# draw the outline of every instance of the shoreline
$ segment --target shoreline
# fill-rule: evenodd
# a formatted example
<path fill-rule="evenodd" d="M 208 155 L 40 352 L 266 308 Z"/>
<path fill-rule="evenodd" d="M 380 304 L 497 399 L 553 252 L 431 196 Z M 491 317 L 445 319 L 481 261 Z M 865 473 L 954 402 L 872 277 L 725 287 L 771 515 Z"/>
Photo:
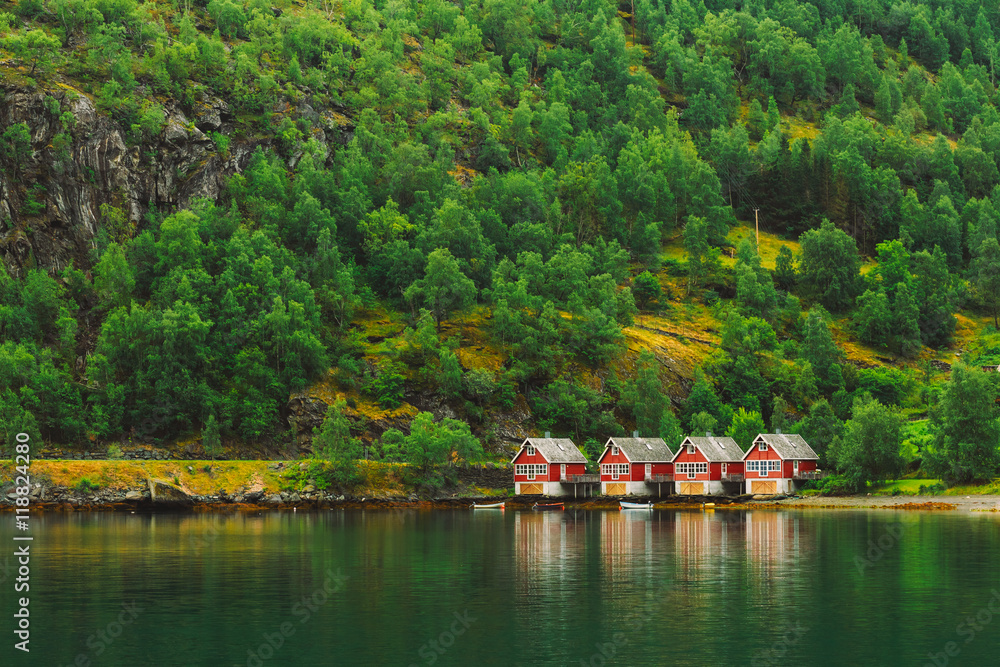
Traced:
<path fill-rule="evenodd" d="M 270 498 L 228 499 L 192 497 L 187 501 L 169 500 L 154 501 L 148 496 L 129 500 L 85 498 L 55 501 L 38 500 L 29 506 L 32 511 L 53 513 L 76 512 L 129 512 L 133 513 L 188 512 L 256 512 L 281 510 L 308 511 L 341 509 L 358 510 L 469 510 L 474 503 L 504 502 L 508 511 L 532 511 L 534 503 L 563 503 L 566 510 L 618 511 L 621 498 L 607 496 L 582 499 L 567 499 L 527 496 L 502 498 L 495 496 L 464 496 L 445 498 L 388 497 L 384 498 L 329 497 L 313 499 L 281 500 Z M 1000 495 L 959 497 L 939 496 L 891 496 L 787 497 L 771 499 L 753 499 L 749 497 L 715 497 L 703 496 L 660 498 L 628 498 L 634 502 L 653 502 L 653 510 L 832 510 L 868 510 L 986 512 L 1000 512 Z M 0 511 L 14 512 L 14 503 L 5 498 Z"/>
<path fill-rule="evenodd" d="M 351 493 L 321 487 L 309 474 L 309 462 L 254 460 L 232 461 L 104 461 L 36 460 L 31 462 L 29 508 L 44 512 L 101 511 L 157 512 L 162 511 L 229 512 L 236 511 L 344 509 L 466 509 L 474 504 L 505 502 L 510 510 L 530 509 L 533 504 L 562 502 L 567 509 L 617 510 L 620 500 L 654 503 L 655 509 L 895 509 L 1000 512 L 1000 495 L 886 495 L 761 497 L 746 494 L 735 496 L 601 496 L 580 498 L 512 495 L 510 466 L 483 464 L 457 468 L 457 485 L 421 494 L 401 480 L 398 464 L 364 462 L 364 483 Z M 14 510 L 17 497 L 12 462 L 0 462 L 0 511 Z"/>

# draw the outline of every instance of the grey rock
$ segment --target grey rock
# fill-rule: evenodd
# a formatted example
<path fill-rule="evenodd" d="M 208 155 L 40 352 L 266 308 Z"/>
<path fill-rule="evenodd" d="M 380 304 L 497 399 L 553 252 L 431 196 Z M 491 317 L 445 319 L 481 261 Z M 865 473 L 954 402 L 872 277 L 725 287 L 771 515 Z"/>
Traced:
<path fill-rule="evenodd" d="M 186 129 L 175 120 L 171 120 L 167 124 L 166 128 L 164 130 L 164 139 L 168 142 L 175 144 L 183 143 L 187 141 L 188 137 L 188 133 Z"/>
<path fill-rule="evenodd" d="M 164 480 L 154 479 L 149 479 L 148 483 L 151 497 L 153 503 L 163 505 L 186 506 L 193 504 L 193 499 L 185 492 L 177 486 Z"/>

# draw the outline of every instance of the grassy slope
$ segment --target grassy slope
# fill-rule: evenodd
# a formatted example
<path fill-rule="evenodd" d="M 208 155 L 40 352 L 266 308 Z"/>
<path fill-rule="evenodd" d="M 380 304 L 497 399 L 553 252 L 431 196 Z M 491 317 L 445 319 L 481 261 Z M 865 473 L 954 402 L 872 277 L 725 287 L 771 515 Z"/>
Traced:
<path fill-rule="evenodd" d="M 229 494 L 262 491 L 267 494 L 301 490 L 307 483 L 298 467 L 300 462 L 291 460 L 279 469 L 275 461 L 257 460 L 223 461 L 190 460 L 174 461 L 121 461 L 34 460 L 31 465 L 32 476 L 58 486 L 76 487 L 84 478 L 102 489 L 124 490 L 145 488 L 148 478 L 162 479 L 172 483 L 175 479 L 186 492 L 201 495 L 213 494 L 221 490 Z M 400 482 L 399 464 L 376 462 L 358 462 L 365 479 L 354 493 L 371 497 L 408 495 L 413 490 Z M 0 467 L 0 488 L 11 482 L 15 473 L 11 462 L 1 462 Z M 470 489 L 477 495 L 497 494 L 494 490 Z"/>

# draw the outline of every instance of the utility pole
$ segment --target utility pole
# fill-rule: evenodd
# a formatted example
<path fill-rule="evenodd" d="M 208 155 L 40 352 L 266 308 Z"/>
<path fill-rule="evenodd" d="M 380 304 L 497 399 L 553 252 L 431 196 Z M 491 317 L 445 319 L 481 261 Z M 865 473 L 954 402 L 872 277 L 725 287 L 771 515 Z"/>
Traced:
<path fill-rule="evenodd" d="M 758 256 L 759 254 L 759 223 L 758 216 L 759 208 L 754 208 L 755 216 L 755 221 L 756 241 Z"/>

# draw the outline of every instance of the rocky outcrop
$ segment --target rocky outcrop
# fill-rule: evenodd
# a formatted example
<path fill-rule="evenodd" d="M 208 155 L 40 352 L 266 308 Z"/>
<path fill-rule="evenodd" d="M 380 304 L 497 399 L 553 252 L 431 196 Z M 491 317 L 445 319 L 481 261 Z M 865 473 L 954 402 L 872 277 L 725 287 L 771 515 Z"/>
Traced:
<path fill-rule="evenodd" d="M 513 489 L 513 470 L 511 465 L 483 464 L 485 465 L 457 467 L 457 480 L 463 485 L 485 489 Z"/>
<path fill-rule="evenodd" d="M 166 122 L 162 133 L 141 143 L 129 142 L 127 130 L 99 111 L 87 95 L 66 85 L 46 91 L 31 91 L 8 84 L 0 86 L 0 131 L 16 123 L 27 123 L 31 137 L 31 154 L 17 171 L 8 163 L 0 173 L 0 223 L 0 255 L 13 275 L 19 275 L 30 261 L 43 268 L 59 272 L 75 259 L 77 267 L 87 267 L 102 218 L 101 204 L 108 204 L 122 210 L 128 222 L 139 227 L 151 205 L 164 212 L 186 207 L 195 198 L 217 199 L 226 179 L 244 167 L 258 142 L 232 142 L 226 155 L 220 154 L 206 132 L 227 130 L 232 118 L 224 101 L 210 98 L 197 103 L 190 119 L 174 101 L 165 106 Z M 60 133 L 70 139 L 63 147 L 55 139 Z M 24 206 L 29 199 L 34 207 Z"/>

